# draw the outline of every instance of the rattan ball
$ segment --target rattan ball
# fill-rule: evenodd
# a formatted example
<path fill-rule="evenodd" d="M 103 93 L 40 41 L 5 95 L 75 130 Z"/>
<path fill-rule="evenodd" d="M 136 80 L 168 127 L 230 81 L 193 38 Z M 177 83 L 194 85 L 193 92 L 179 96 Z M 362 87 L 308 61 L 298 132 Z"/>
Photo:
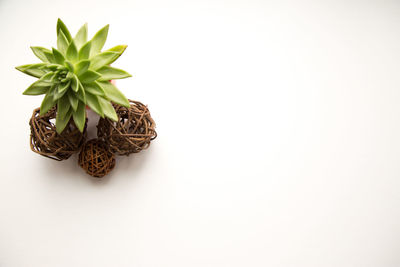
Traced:
<path fill-rule="evenodd" d="M 56 111 L 56 107 L 54 107 L 41 117 L 40 112 L 40 108 L 35 109 L 29 122 L 31 130 L 30 140 L 30 144 L 32 151 L 46 157 L 59 161 L 67 159 L 74 153 L 78 152 L 86 137 L 86 124 L 83 133 L 79 131 L 72 119 L 61 134 L 57 134 L 55 125 Z"/>
<path fill-rule="evenodd" d="M 82 147 L 78 160 L 78 164 L 91 176 L 100 178 L 106 175 L 111 171 L 112 171 L 115 166 L 115 159 L 114 154 L 109 151 L 107 144 L 103 141 L 99 139 L 91 139 L 85 143 Z"/>
<path fill-rule="evenodd" d="M 132 153 L 137 153 L 150 146 L 150 142 L 156 138 L 157 134 L 155 130 L 155 123 L 152 118 L 148 109 L 145 105 L 137 101 L 129 100 L 130 104 L 130 109 L 119 105 L 113 105 L 118 116 L 118 121 L 115 122 L 107 118 L 100 118 L 97 128 L 98 128 L 97 133 L 98 137 L 104 140 L 110 147 L 111 151 L 119 155 L 128 155 Z"/>

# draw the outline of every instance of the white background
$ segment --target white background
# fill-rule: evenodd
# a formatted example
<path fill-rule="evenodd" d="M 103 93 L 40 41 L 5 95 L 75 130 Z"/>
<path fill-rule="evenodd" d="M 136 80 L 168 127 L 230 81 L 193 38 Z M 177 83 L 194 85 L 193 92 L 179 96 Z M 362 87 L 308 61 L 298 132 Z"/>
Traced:
<path fill-rule="evenodd" d="M 163 266 L 167 267 L 262 266 L 400 266 L 400 74 L 400 1 L 289 1 L 236 0 L 104 1 L 22 1 L 0 0 L 1 149 L 0 163 L 0 267 Z M 117 85 L 128 97 L 147 104 L 157 124 L 158 137 L 148 150 L 136 155 L 118 158 L 115 170 L 102 181 L 91 179 L 77 164 L 77 156 L 61 163 L 44 158 L 30 151 L 28 121 L 34 108 L 40 105 L 42 97 L 23 96 L 22 92 L 34 79 L 15 70 L 14 66 L 37 62 L 29 45 L 56 46 L 56 21 L 59 16 L 75 34 L 82 23 L 88 22 L 90 36 L 107 23 L 111 24 L 107 48 L 120 44 L 129 44 L 127 51 L 114 65 L 131 72 L 134 78 L 118 81 Z"/>

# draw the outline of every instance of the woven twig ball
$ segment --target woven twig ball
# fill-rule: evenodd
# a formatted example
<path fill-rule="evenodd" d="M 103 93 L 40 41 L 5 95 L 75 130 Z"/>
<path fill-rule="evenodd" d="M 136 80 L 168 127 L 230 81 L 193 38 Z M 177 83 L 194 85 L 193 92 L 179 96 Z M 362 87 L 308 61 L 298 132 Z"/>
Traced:
<path fill-rule="evenodd" d="M 104 176 L 110 172 L 115 166 L 115 159 L 114 154 L 110 152 L 108 147 L 106 143 L 99 139 L 91 139 L 84 144 L 79 155 L 78 164 L 91 176 L 100 178 Z"/>
<path fill-rule="evenodd" d="M 114 105 L 118 118 L 117 123 L 107 118 L 100 118 L 97 128 L 98 137 L 103 139 L 110 147 L 111 151 L 119 155 L 128 155 L 132 153 L 137 153 L 149 147 L 151 141 L 155 139 L 157 135 L 155 128 L 155 123 L 151 117 L 149 110 L 145 105 L 137 101 L 129 100 L 130 104 L 130 109 L 119 105 Z"/>
<path fill-rule="evenodd" d="M 31 130 L 30 141 L 31 150 L 43 156 L 59 161 L 67 159 L 74 153 L 78 152 L 86 137 L 86 124 L 83 133 L 79 131 L 72 119 L 61 134 L 57 134 L 55 124 L 56 112 L 56 108 L 54 107 L 41 117 L 40 115 L 40 108 L 35 109 L 29 122 Z"/>

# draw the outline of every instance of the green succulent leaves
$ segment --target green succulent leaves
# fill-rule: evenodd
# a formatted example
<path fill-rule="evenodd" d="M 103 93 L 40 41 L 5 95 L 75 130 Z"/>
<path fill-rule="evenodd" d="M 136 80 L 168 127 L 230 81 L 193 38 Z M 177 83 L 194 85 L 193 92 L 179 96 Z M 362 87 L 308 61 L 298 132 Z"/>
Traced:
<path fill-rule="evenodd" d="M 119 45 L 105 51 L 101 51 L 107 39 L 109 26 L 107 25 L 98 31 L 91 40 L 87 40 L 87 24 L 84 24 L 73 38 L 68 29 L 59 18 L 57 24 L 57 48 L 48 49 L 41 47 L 31 47 L 32 51 L 43 62 L 19 66 L 15 68 L 24 73 L 39 79 L 29 86 L 22 94 L 27 95 L 45 95 L 40 108 L 40 114 L 42 115 L 49 111 L 52 107 L 57 106 L 56 127 L 58 133 L 62 132 L 72 118 L 78 128 L 82 133 L 86 120 L 86 105 L 102 117 L 106 116 L 114 121 L 118 119 L 110 101 L 123 106 L 130 107 L 127 99 L 109 80 L 131 77 L 126 71 L 109 66 L 126 50 L 127 45 Z"/>

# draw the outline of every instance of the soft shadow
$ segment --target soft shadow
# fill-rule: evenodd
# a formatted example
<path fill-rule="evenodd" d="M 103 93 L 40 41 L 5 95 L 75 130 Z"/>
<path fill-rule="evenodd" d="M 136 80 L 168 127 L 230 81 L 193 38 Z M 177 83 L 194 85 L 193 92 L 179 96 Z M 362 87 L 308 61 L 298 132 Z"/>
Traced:
<path fill-rule="evenodd" d="M 151 146 L 149 149 L 142 151 L 139 153 L 132 154 L 128 156 L 117 156 L 116 160 L 117 160 L 115 169 L 116 168 L 118 168 L 118 172 L 122 174 L 125 177 L 133 178 L 134 179 L 139 176 L 140 176 L 141 173 L 145 168 L 149 158 L 151 157 Z"/>
<path fill-rule="evenodd" d="M 45 171 L 50 175 L 46 176 L 56 179 L 80 179 L 85 173 L 82 168 L 78 164 L 78 154 L 73 154 L 69 159 L 61 161 L 52 160 L 38 155 L 39 158 L 35 159 L 42 167 L 41 169 Z"/>
<path fill-rule="evenodd" d="M 122 177 L 127 178 L 134 181 L 138 177 L 140 177 L 142 172 L 145 170 L 148 165 L 149 159 L 154 156 L 152 146 L 149 147 L 149 148 L 139 153 L 130 154 L 129 156 L 115 156 L 116 160 L 116 164 L 113 170 L 105 176 L 101 178 L 92 177 L 81 168 L 78 163 L 78 157 L 79 153 L 72 155 L 68 160 L 58 161 L 46 158 L 37 154 L 32 155 L 39 166 L 40 165 L 44 175 L 53 181 L 56 179 L 60 179 L 60 181 L 69 180 L 81 181 L 82 179 L 87 180 L 89 185 L 102 186 L 109 184 L 111 180 L 116 180 Z"/>

